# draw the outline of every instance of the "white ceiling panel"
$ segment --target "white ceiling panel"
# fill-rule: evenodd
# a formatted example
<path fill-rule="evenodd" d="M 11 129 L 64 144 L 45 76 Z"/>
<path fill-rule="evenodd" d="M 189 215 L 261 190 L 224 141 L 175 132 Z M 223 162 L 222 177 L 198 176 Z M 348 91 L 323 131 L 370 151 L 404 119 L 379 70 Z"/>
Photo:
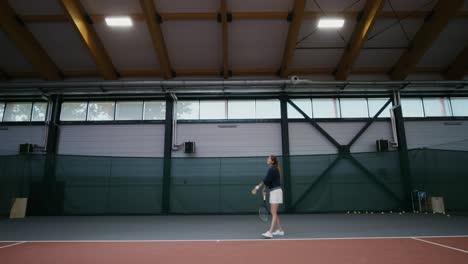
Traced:
<path fill-rule="evenodd" d="M 459 18 L 457 19 L 452 19 L 446 27 L 434 42 L 430 49 L 426 53 L 420 61 L 418 66 L 429 67 L 445 67 L 449 65 L 463 49 L 464 47 L 468 45 L 468 36 L 467 32 L 468 24 L 468 20 Z M 466 34 L 462 34 L 463 31 Z"/>
<path fill-rule="evenodd" d="M 159 12 L 170 12 L 174 13 L 181 12 L 217 12 L 220 8 L 220 0 L 199 0 L 195 1 L 191 0 L 176 0 L 178 1 L 170 0 L 154 0 L 154 1 Z"/>
<path fill-rule="evenodd" d="M 347 21 L 342 29 L 338 30 L 334 29 L 317 29 L 317 20 L 306 20 L 302 25 L 298 37 L 297 41 L 300 42 L 296 45 L 299 47 L 321 47 L 325 46 L 334 47 L 342 47 L 346 46 L 354 29 L 355 25 L 355 21 Z"/>
<path fill-rule="evenodd" d="M 162 29 L 168 51 L 169 57 L 172 64 L 173 68 L 177 69 L 196 68 L 220 68 L 222 65 L 222 40 L 221 25 L 214 21 L 169 21 L 162 24 Z"/>
<path fill-rule="evenodd" d="M 291 67 L 295 68 L 296 67 L 318 67 L 316 68 L 325 67 L 336 67 L 342 55 L 344 50 L 338 49 L 327 49 L 323 50 L 322 49 L 318 50 L 296 50 L 294 56 L 293 62 Z"/>
<path fill-rule="evenodd" d="M 421 20 L 410 19 L 401 21 L 404 31 L 396 19 L 380 19 L 376 21 L 372 30 L 368 36 L 365 46 L 379 47 L 386 46 L 384 47 L 403 46 L 408 46 L 409 42 L 406 36 L 407 33 L 409 40 L 411 40 L 424 22 Z"/>
<path fill-rule="evenodd" d="M 255 21 L 244 20 L 231 23 L 229 27 L 229 54 L 232 68 L 251 67 L 280 67 L 281 61 L 285 46 L 289 24 L 287 21 Z"/>
<path fill-rule="evenodd" d="M 362 49 L 358 57 L 353 66 L 354 68 L 361 67 L 390 67 L 394 66 L 404 51 L 399 49 L 395 50 L 396 49 L 384 49 L 380 50 L 370 49 Z"/>
<path fill-rule="evenodd" d="M 228 0 L 228 9 L 232 12 L 258 12 L 262 11 L 266 12 L 269 11 L 288 12 L 292 10 L 294 2 L 294 0 Z"/>
<path fill-rule="evenodd" d="M 432 8 L 436 5 L 437 1 L 433 0 L 386 0 L 384 4 L 383 10 L 386 11 L 392 11 L 392 6 L 395 11 L 427 11 L 432 10 Z"/>
<path fill-rule="evenodd" d="M 24 15 L 53 15 L 64 14 L 63 8 L 59 4 L 58 0 L 8 0 L 9 4 L 10 4 L 17 14 Z"/>
<path fill-rule="evenodd" d="M 366 1 L 364 0 L 359 1 L 353 0 L 308 0 L 306 6 L 306 10 L 310 11 L 325 12 L 325 13 L 330 12 L 334 13 L 346 11 L 358 11 L 362 10 L 364 6 Z"/>
<path fill-rule="evenodd" d="M 135 13 L 141 13 L 140 5 L 138 0 L 80 0 L 88 14 L 102 14 L 121 15 Z"/>
<path fill-rule="evenodd" d="M 0 31 L 0 67 L 7 72 L 26 71 L 33 71 L 32 67 L 29 63 L 23 56 L 19 50 L 18 50 L 14 44 L 3 31 Z"/>
<path fill-rule="evenodd" d="M 145 23 L 144 22 L 134 22 L 133 26 L 128 28 L 113 28 L 109 27 L 104 23 L 99 23 L 94 25 L 99 36 L 115 67 L 120 70 L 125 69 L 155 69 L 159 68 L 159 63 L 154 51 L 149 33 Z"/>
<path fill-rule="evenodd" d="M 44 49 L 61 70 L 71 70 L 94 69 L 96 68 L 86 47 L 82 41 L 76 30 L 74 30 L 70 23 L 35 23 L 33 24 L 29 24 L 28 27 Z"/>

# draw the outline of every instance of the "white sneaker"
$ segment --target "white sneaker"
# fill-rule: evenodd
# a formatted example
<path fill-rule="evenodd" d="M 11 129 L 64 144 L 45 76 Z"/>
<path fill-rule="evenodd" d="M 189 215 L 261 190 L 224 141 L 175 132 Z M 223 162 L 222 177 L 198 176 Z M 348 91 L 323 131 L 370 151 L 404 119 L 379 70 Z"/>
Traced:
<path fill-rule="evenodd" d="M 277 236 L 284 236 L 284 231 L 282 230 L 276 230 L 276 231 L 272 233 L 272 235 Z"/>
<path fill-rule="evenodd" d="M 273 238 L 273 236 L 271 232 L 269 231 L 266 232 L 261 235 L 265 238 Z"/>

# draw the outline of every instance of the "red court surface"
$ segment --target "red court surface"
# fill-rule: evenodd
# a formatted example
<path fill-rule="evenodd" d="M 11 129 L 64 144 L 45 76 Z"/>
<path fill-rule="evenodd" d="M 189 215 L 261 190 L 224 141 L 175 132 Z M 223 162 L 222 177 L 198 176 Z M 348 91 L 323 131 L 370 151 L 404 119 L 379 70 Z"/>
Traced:
<path fill-rule="evenodd" d="M 180 263 L 220 263 L 224 264 L 237 263 L 318 263 L 322 264 L 327 263 L 333 264 L 344 263 L 375 263 L 386 264 L 390 263 L 433 264 L 437 263 L 464 264 L 468 263 L 468 237 L 454 237 L 432 238 L 421 237 L 417 238 L 377 238 L 294 240 L 276 240 L 202 241 L 136 241 L 118 242 L 114 241 L 82 242 L 27 242 L 15 244 L 19 242 L 1 243 L 0 248 L 0 264 L 16 264 L 25 263 L 44 264 L 65 263 L 69 264 L 96 263 L 129 264 Z"/>

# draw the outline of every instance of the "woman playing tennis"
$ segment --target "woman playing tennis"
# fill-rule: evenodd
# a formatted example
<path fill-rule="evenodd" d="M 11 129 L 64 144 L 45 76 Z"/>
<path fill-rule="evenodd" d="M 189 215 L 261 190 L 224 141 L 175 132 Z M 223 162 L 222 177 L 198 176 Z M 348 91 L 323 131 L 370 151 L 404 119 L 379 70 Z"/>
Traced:
<path fill-rule="evenodd" d="M 279 205 L 283 203 L 283 193 L 281 188 L 280 179 L 280 169 L 278 160 L 276 156 L 270 155 L 267 160 L 269 167 L 267 174 L 263 180 L 252 190 L 252 193 L 256 193 L 262 186 L 264 186 L 263 191 L 265 193 L 267 187 L 270 194 L 269 203 L 270 201 L 270 211 L 272 216 L 272 220 L 270 228 L 268 231 L 262 234 L 265 238 L 272 238 L 274 235 L 283 236 L 284 232 L 281 226 L 279 217 L 277 213 Z M 273 232 L 276 224 L 279 229 Z"/>

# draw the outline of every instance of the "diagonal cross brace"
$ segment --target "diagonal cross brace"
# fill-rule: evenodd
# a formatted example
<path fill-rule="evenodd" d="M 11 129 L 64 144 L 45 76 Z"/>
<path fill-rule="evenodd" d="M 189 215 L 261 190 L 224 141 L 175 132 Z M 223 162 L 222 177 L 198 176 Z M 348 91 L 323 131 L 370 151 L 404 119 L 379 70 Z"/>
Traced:
<path fill-rule="evenodd" d="M 392 101 L 393 100 L 389 99 L 378 112 L 374 115 L 372 119 L 368 121 L 367 122 L 361 129 L 353 138 L 347 145 L 349 149 L 350 149 L 353 144 L 357 141 L 373 122 L 377 120 L 378 117 Z"/>
<path fill-rule="evenodd" d="M 370 171 L 351 155 L 348 155 L 346 158 L 348 159 L 358 168 L 370 179 L 372 180 L 380 187 L 389 195 L 401 205 L 403 204 L 403 200 L 396 194 L 390 189 L 388 187 L 385 183 L 380 180 L 373 174 Z"/>
<path fill-rule="evenodd" d="M 314 127 L 324 136 L 326 137 L 328 141 L 329 141 L 339 150 L 343 149 L 342 148 L 342 145 L 340 144 L 332 137 L 316 122 L 305 113 L 293 102 L 288 98 L 287 101 L 290 105 L 296 109 L 301 115 L 303 115 L 306 120 Z"/>
<path fill-rule="evenodd" d="M 315 187 L 320 181 L 324 179 L 327 174 L 335 167 L 342 158 L 342 156 L 340 155 L 335 158 L 335 159 L 316 179 L 308 188 L 296 201 L 291 207 L 292 210 L 290 211 L 294 212 L 296 208 L 296 206 L 302 202 L 307 196 Z"/>

